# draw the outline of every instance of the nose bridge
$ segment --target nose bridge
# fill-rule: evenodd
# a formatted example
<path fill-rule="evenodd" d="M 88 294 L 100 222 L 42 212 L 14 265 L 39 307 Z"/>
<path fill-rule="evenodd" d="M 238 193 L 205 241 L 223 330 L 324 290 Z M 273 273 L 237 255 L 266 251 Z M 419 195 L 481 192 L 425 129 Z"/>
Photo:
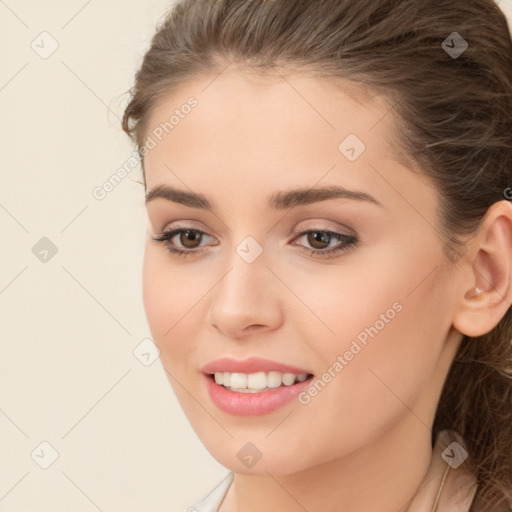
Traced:
<path fill-rule="evenodd" d="M 276 294 L 269 291 L 274 288 L 268 280 L 275 279 L 267 267 L 268 260 L 261 244 L 253 236 L 247 236 L 235 247 L 232 253 L 226 260 L 227 271 L 213 291 L 213 296 L 211 304 L 210 320 L 219 330 L 234 336 L 245 328 L 251 325 L 275 326 L 279 318 L 280 310 Z"/>
<path fill-rule="evenodd" d="M 268 278 L 265 274 L 270 273 L 266 267 L 267 258 L 265 257 L 262 245 L 252 236 L 247 236 L 236 246 L 227 261 L 227 265 L 229 270 L 217 287 L 216 301 L 223 300 L 234 300 L 236 305 L 237 302 L 250 303 L 258 298 Z"/>

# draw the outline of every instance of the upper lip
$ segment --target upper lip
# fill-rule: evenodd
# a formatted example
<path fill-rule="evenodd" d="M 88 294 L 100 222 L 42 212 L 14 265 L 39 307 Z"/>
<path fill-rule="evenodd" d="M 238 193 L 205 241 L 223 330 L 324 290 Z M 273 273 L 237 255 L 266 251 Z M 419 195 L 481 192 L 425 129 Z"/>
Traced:
<path fill-rule="evenodd" d="M 283 373 L 306 374 L 312 374 L 307 370 L 303 369 L 279 362 L 257 357 L 252 357 L 242 360 L 237 360 L 227 357 L 214 360 L 208 363 L 202 368 L 202 372 L 206 374 L 212 374 L 218 372 L 243 373 L 249 374 L 254 373 L 275 371 Z"/>

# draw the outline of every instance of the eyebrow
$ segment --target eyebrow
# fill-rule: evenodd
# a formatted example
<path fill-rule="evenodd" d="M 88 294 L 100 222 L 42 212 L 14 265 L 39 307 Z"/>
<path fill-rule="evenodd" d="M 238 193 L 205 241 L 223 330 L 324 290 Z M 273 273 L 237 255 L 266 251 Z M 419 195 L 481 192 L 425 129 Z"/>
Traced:
<path fill-rule="evenodd" d="M 301 205 L 306 205 L 331 199 L 340 198 L 364 201 L 383 207 L 381 203 L 372 196 L 364 192 L 349 190 L 339 186 L 327 186 L 319 188 L 305 188 L 286 191 L 279 191 L 270 196 L 267 202 L 268 207 L 274 210 L 282 210 Z M 166 200 L 193 208 L 209 211 L 213 211 L 213 204 L 202 194 L 180 190 L 167 185 L 159 185 L 150 190 L 147 194 L 145 200 L 146 205 L 150 202 L 158 198 L 162 198 Z"/>

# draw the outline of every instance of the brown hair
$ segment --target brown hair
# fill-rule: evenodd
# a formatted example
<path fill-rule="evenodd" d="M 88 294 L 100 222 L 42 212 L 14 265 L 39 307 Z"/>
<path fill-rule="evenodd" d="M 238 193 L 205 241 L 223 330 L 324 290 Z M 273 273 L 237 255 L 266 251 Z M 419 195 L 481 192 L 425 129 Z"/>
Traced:
<path fill-rule="evenodd" d="M 123 114 L 122 129 L 142 148 L 151 111 L 162 97 L 169 95 L 176 86 L 204 73 L 217 74 L 234 61 L 257 71 L 285 68 L 304 70 L 317 76 L 349 79 L 365 92 L 375 91 L 385 96 L 395 111 L 396 137 L 394 143 L 413 170 L 423 172 L 432 179 L 440 194 L 439 229 L 447 256 L 455 263 L 464 249 L 463 236 L 475 233 L 488 208 L 497 201 L 504 199 L 504 192 L 512 183 L 512 43 L 506 18 L 492 0 L 255 0 L 183 0 L 171 9 L 154 36 L 130 91 L 131 100 Z M 470 511 L 495 512 L 512 509 L 512 313 L 511 307 L 491 332 L 477 338 L 464 336 L 443 388 L 432 431 L 432 447 L 439 430 L 452 429 L 459 433 L 466 443 L 470 457 L 464 462 L 477 477 L 478 488 Z M 455 32 L 469 45 L 459 56 L 449 48 L 463 49 Z"/>

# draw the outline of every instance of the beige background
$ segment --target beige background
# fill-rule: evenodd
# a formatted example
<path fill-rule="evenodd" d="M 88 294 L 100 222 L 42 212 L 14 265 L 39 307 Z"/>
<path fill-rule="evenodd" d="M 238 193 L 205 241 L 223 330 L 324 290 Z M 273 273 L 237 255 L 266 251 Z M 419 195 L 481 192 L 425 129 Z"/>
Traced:
<path fill-rule="evenodd" d="M 193 432 L 176 401 L 158 358 L 151 363 L 151 343 L 142 303 L 141 270 L 146 223 L 140 169 L 136 168 L 100 201 L 93 196 L 93 190 L 109 179 L 131 156 L 133 149 L 119 124 L 131 82 L 156 26 L 172 2 L 168 0 L 48 1 L 0 0 L 0 41 L 3 49 L 0 70 L 0 167 L 0 228 L 1 244 L 0 285 L 0 512 L 89 512 L 180 511 L 208 491 L 228 472 L 208 454 Z M 501 0 L 500 4 L 512 21 L 512 0 Z M 48 54 L 57 43 L 56 52 Z"/>

